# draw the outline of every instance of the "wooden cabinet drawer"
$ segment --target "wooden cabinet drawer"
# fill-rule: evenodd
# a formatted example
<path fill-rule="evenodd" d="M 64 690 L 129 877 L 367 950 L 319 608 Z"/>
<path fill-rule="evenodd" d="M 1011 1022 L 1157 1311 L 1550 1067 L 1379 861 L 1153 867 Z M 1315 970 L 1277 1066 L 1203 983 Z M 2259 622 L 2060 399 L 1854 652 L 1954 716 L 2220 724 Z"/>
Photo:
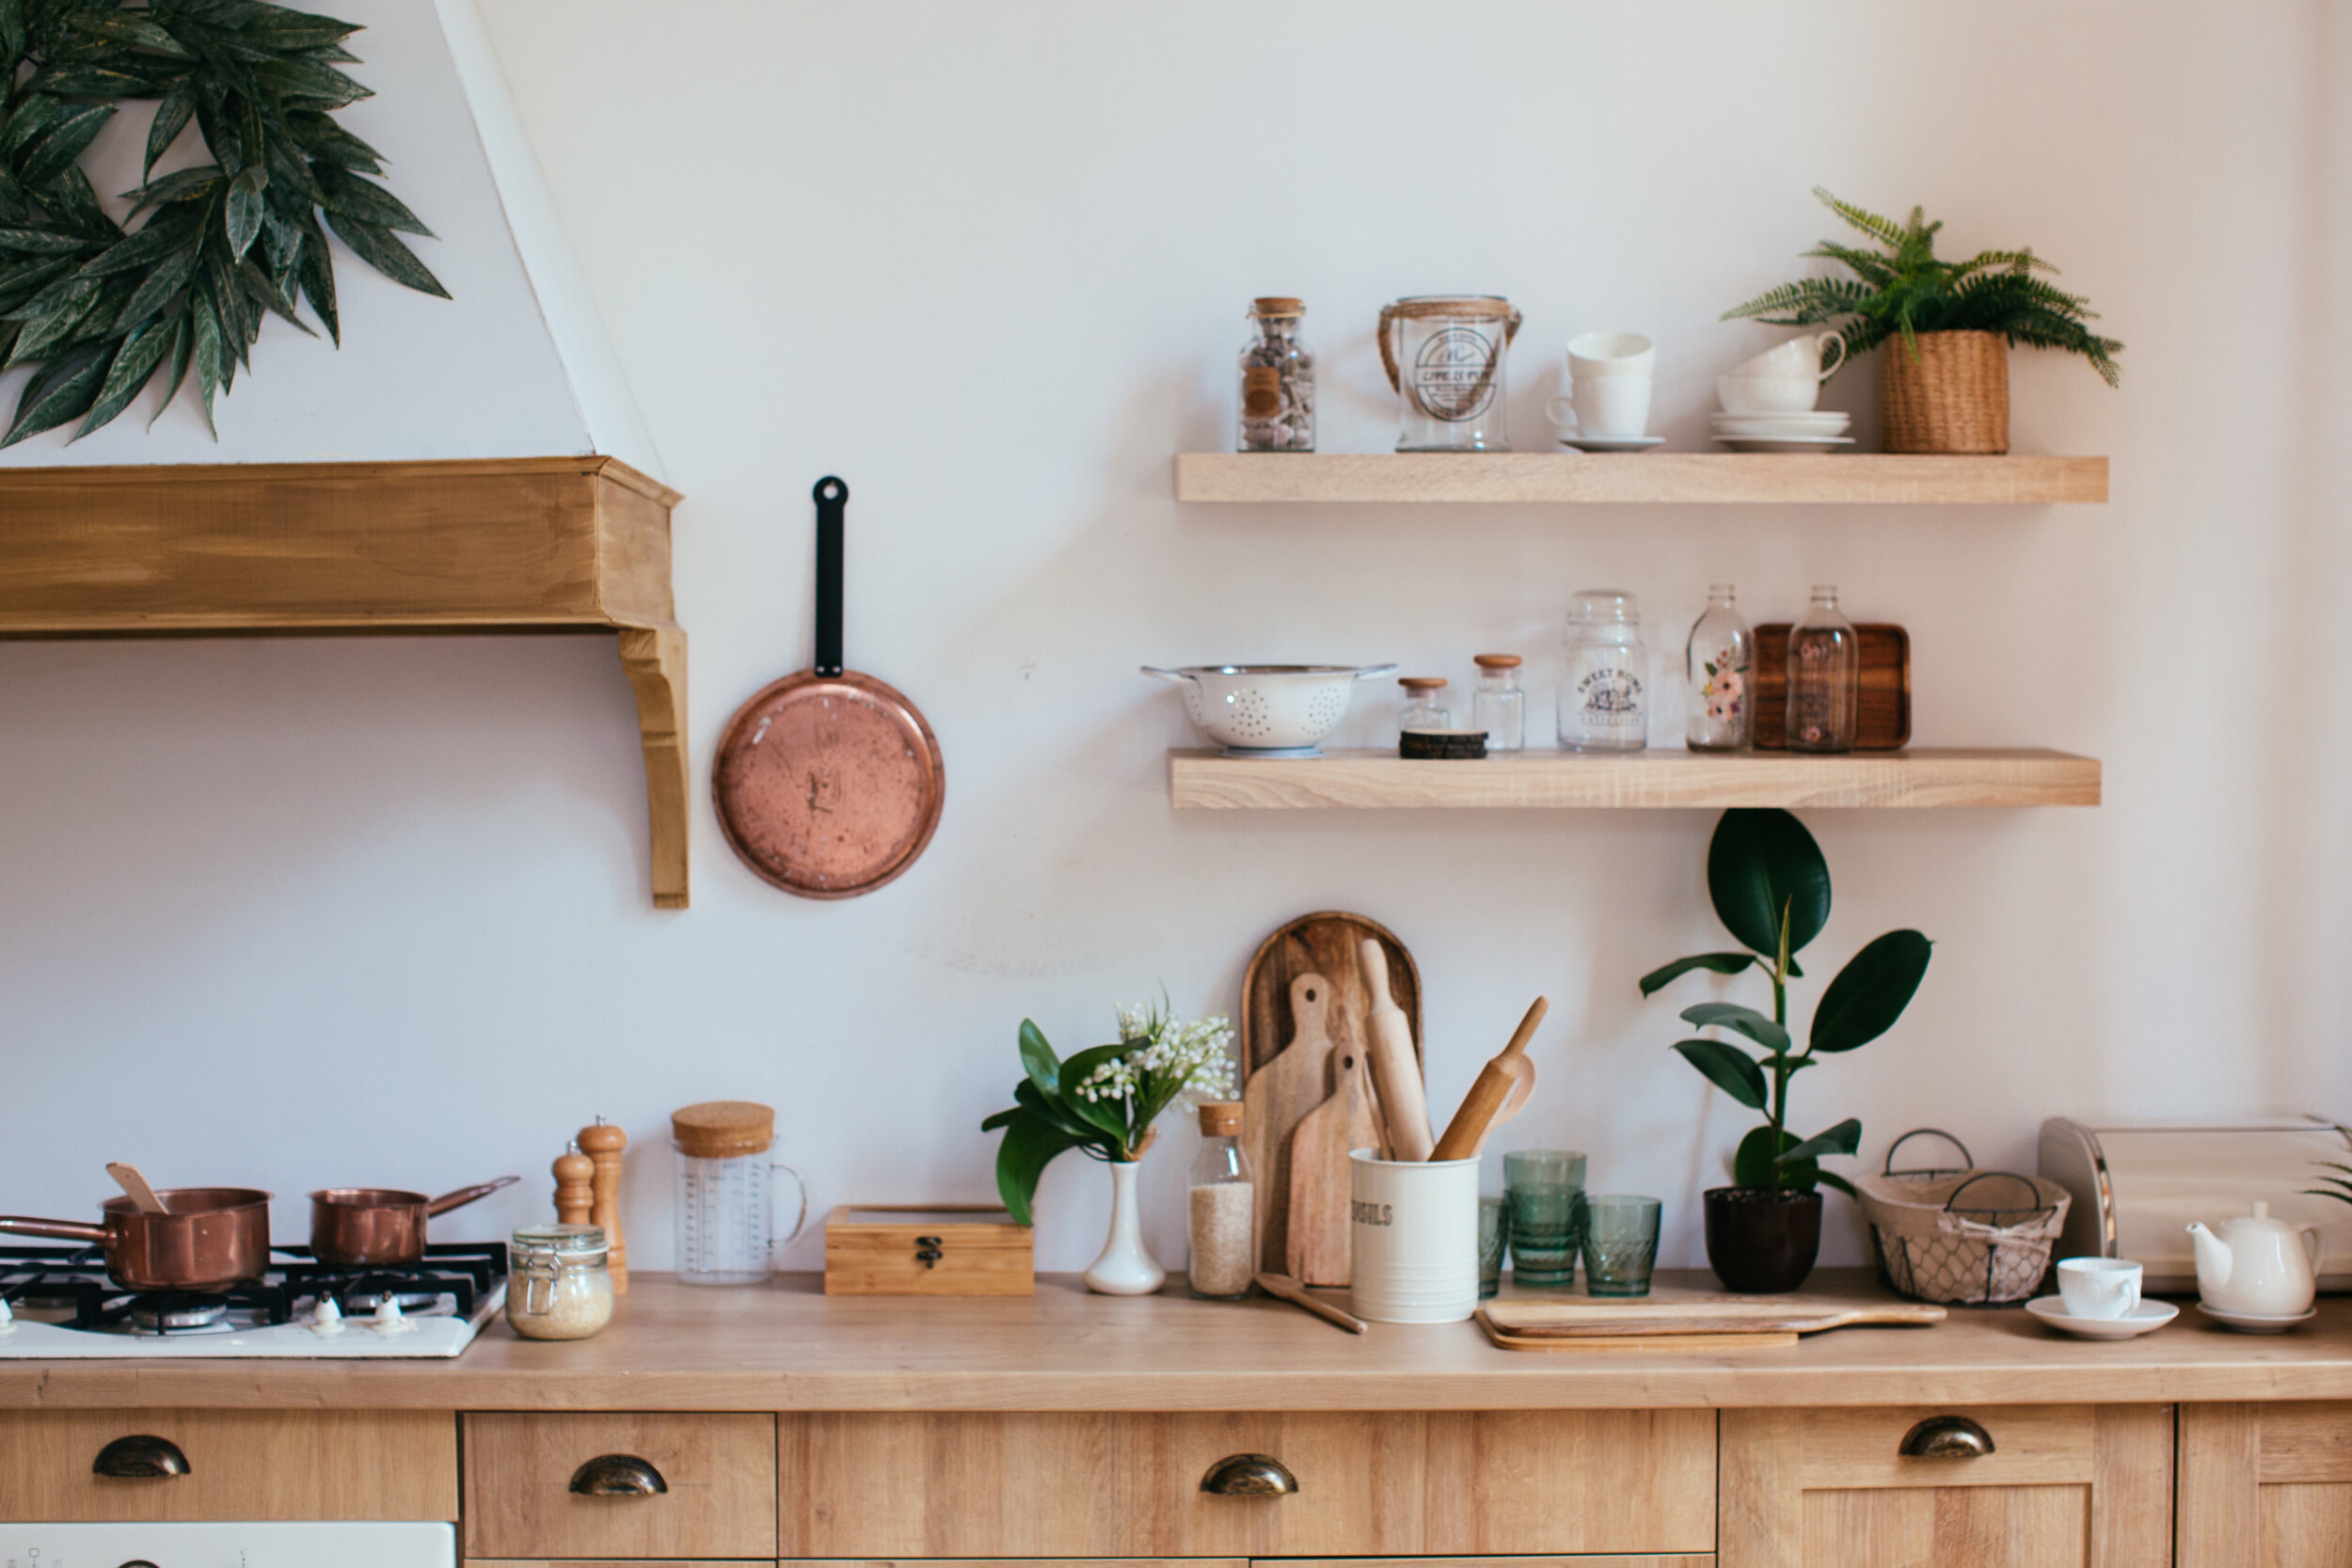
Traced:
<path fill-rule="evenodd" d="M 466 1415 L 464 1551 L 469 1560 L 613 1559 L 727 1560 L 773 1559 L 776 1554 L 776 1448 L 774 1418 L 764 1415 L 668 1414 L 626 1415 L 497 1413 Z M 574 1477 L 588 1461 L 608 1455 L 632 1456 L 654 1467 L 667 1490 L 653 1496 L 584 1496 L 571 1491 Z"/>
<path fill-rule="evenodd" d="M 2066 1406 L 1728 1411 L 1723 1417 L 1720 1568 L 1878 1568 L 1897 1562 L 1920 1568 L 2034 1568 L 2053 1562 L 2119 1568 L 2166 1561 L 2169 1553 L 2174 1429 L 2170 1406 Z M 1906 1457 L 1900 1448 L 1918 1422 L 1950 1416 L 1969 1420 L 1993 1449 L 1974 1456 Z"/>
<path fill-rule="evenodd" d="M 780 1418 L 780 1556 L 787 1558 L 930 1558 L 1340 1557 L 1710 1551 L 1714 1546 L 1715 1418 L 1710 1410 L 1485 1413 L 797 1415 Z M 1201 1480 L 1220 1458 L 1248 1452 L 1276 1457 L 1296 1477 L 1294 1496 L 1250 1497 L 1204 1494 Z"/>
<path fill-rule="evenodd" d="M 348 1520 L 353 1521 L 447 1521 L 458 1518 L 456 1418 L 451 1412 L 365 1412 L 83 1410 L 0 1412 L 0 1511 L 16 1522 Z M 185 1474 L 136 1479 L 101 1477 L 92 1465 L 107 1444 L 127 1436 L 154 1436 L 171 1443 L 187 1461 Z"/>

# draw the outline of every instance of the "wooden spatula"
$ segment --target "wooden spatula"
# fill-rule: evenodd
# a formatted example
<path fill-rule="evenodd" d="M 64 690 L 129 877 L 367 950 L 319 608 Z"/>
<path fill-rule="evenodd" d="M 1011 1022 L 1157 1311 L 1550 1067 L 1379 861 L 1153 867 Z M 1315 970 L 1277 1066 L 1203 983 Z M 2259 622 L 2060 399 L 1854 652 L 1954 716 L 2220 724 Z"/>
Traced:
<path fill-rule="evenodd" d="M 108 1173 L 122 1188 L 143 1213 L 153 1215 L 163 1215 L 168 1212 L 148 1181 L 135 1167 L 126 1163 L 111 1163 L 105 1167 Z"/>

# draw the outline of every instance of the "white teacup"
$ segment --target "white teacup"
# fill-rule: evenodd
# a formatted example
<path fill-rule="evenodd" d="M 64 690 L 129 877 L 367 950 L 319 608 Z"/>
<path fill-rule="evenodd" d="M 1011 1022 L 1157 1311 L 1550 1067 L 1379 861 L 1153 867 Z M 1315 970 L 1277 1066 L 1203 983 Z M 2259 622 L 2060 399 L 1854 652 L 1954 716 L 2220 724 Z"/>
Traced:
<path fill-rule="evenodd" d="M 1571 382 L 1612 376 L 1652 376 L 1655 356 L 1653 341 L 1641 334 L 1614 332 L 1587 333 L 1571 340 L 1565 348 Z"/>
<path fill-rule="evenodd" d="M 2056 1266 L 2059 1293 L 2071 1317 L 2114 1321 L 2130 1315 L 2139 1304 L 2143 1275 L 2142 1265 L 2136 1261 L 2100 1257 L 2079 1257 L 2060 1260 Z"/>
<path fill-rule="evenodd" d="M 1547 410 L 1554 424 L 1573 434 L 1594 439 L 1633 439 L 1645 436 L 1653 384 L 1649 375 L 1613 374 L 1574 379 L 1569 397 L 1552 397 Z"/>
<path fill-rule="evenodd" d="M 1824 382 L 1843 361 L 1845 349 L 1842 336 L 1833 331 L 1793 338 L 1737 366 L 1730 373 L 1736 377 L 1810 378 Z"/>
<path fill-rule="evenodd" d="M 1816 406 L 1820 388 L 1818 379 L 1801 374 L 1796 376 L 1758 376 L 1723 375 L 1718 377 L 1719 400 L 1724 412 L 1735 414 L 1765 414 L 1808 412 Z"/>

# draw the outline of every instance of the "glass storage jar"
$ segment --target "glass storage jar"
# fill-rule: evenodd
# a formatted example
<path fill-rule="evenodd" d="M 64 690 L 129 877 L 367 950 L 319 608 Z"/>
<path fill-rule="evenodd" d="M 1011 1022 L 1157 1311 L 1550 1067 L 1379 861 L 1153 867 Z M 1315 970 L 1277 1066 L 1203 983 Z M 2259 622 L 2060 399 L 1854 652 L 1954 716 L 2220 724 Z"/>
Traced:
<path fill-rule="evenodd" d="M 1187 1275 L 1191 1295 L 1204 1299 L 1237 1299 L 1250 1291 L 1255 1274 L 1254 1186 L 1252 1167 L 1238 1143 L 1243 1124 L 1243 1106 L 1238 1101 L 1201 1103 L 1198 1113 L 1202 1143 L 1191 1168 L 1189 1189 L 1190 1251 Z"/>
<path fill-rule="evenodd" d="M 1752 706 L 1748 684 L 1754 647 L 1752 629 L 1737 609 L 1733 585 L 1710 585 L 1708 609 L 1693 626 L 1685 650 L 1691 705 L 1686 731 L 1686 745 L 1692 751 L 1723 752 L 1746 750 L 1752 742 Z"/>
<path fill-rule="evenodd" d="M 1443 677 L 1423 676 L 1420 677 L 1400 677 L 1399 684 L 1406 693 L 1399 711 L 1399 729 L 1406 733 L 1438 733 L 1453 729 L 1452 716 L 1439 694 L 1448 683 Z"/>
<path fill-rule="evenodd" d="M 1486 294 L 1406 297 L 1381 308 L 1377 338 L 1387 375 L 1401 400 L 1399 451 L 1509 451 L 1505 414 L 1507 350 L 1522 318 L 1506 299 Z"/>
<path fill-rule="evenodd" d="M 505 1313 L 516 1335 L 533 1339 L 564 1340 L 590 1338 L 607 1325 L 613 1315 L 614 1291 L 609 1268 L 606 1230 L 596 1226 L 554 1225 L 516 1230 L 510 1239 L 509 1268 Z"/>
<path fill-rule="evenodd" d="M 799 1212 L 785 1243 L 798 1235 L 806 1218 L 806 1191 L 796 1171 L 767 1157 L 773 1142 L 773 1110 L 756 1102 L 715 1101 L 687 1107 L 673 1114 L 673 1141 L 676 1155 L 677 1276 L 680 1283 L 711 1286 L 758 1284 L 771 1273 L 778 1172 L 790 1178 L 798 1195 Z"/>
<path fill-rule="evenodd" d="M 1559 744 L 1565 750 L 1580 752 L 1630 752 L 1645 748 L 1647 720 L 1646 653 L 1641 639 L 1637 596 L 1615 589 L 1583 591 L 1572 595 L 1564 649 L 1564 668 L 1557 706 Z"/>
<path fill-rule="evenodd" d="M 1788 640 L 1787 674 L 1786 746 L 1791 752 L 1836 753 L 1852 751 L 1858 736 L 1859 698 L 1859 641 L 1855 628 L 1840 611 L 1834 585 L 1816 585 L 1806 615 L 1791 628 Z"/>
<path fill-rule="evenodd" d="M 1249 315 L 1258 331 L 1240 353 L 1237 451 L 1307 452 L 1314 451 L 1314 356 L 1297 336 L 1298 324 L 1306 309 L 1302 302 L 1295 298 L 1268 296 L 1255 299 Z"/>
<path fill-rule="evenodd" d="M 1525 697 L 1518 682 L 1518 668 L 1522 661 L 1517 655 L 1485 654 L 1473 656 L 1480 672 L 1479 686 L 1472 698 L 1473 729 L 1486 732 L 1487 752 L 1518 752 L 1523 749 Z"/>

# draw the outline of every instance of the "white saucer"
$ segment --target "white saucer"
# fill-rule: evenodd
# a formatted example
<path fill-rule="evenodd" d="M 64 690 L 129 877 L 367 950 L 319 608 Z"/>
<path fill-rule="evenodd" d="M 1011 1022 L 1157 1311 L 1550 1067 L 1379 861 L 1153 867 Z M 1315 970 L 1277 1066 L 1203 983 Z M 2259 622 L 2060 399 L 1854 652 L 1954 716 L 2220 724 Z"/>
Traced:
<path fill-rule="evenodd" d="M 2265 1334 L 2281 1333 L 2293 1326 L 2317 1315 L 2316 1306 L 2299 1314 L 2280 1315 L 2250 1314 L 2221 1310 L 2201 1302 L 2195 1304 L 2201 1313 L 2240 1332 Z"/>
<path fill-rule="evenodd" d="M 1846 434 L 1851 420 L 1843 417 L 1822 420 L 1798 420 L 1780 416 L 1716 416 L 1711 422 L 1711 430 L 1718 435 L 1755 436 L 1825 436 Z"/>
<path fill-rule="evenodd" d="M 1729 411 L 1716 411 L 1710 417 L 1717 425 L 1739 423 L 1770 423 L 1790 427 L 1843 425 L 1850 423 L 1852 416 L 1847 412 L 1833 410 L 1808 410 L 1803 411 L 1734 413 Z"/>
<path fill-rule="evenodd" d="M 1561 445 L 1588 452 L 1611 452 L 1640 451 L 1662 445 L 1663 437 L 1651 436 L 1623 437 L 1590 437 L 1562 433 L 1557 438 Z"/>
<path fill-rule="evenodd" d="M 2175 1320 L 2180 1309 L 2170 1303 L 2143 1299 L 2131 1313 L 2118 1319 L 2075 1318 L 2067 1311 L 2061 1295 L 2028 1300 L 2025 1305 L 2026 1311 L 2056 1330 L 2080 1338 L 2095 1339 L 2122 1339 L 2149 1333 Z"/>
<path fill-rule="evenodd" d="M 1713 439 L 1738 451 L 1750 452 L 1801 452 L 1832 451 L 1839 447 L 1854 444 L 1854 438 L 1847 436 L 1739 436 L 1718 433 Z"/>

